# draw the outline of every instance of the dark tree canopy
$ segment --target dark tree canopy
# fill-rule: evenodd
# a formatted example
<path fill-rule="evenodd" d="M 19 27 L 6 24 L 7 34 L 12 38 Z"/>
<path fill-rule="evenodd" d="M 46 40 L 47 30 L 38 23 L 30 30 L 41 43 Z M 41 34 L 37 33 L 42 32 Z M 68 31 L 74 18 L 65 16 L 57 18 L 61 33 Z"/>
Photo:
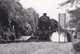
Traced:
<path fill-rule="evenodd" d="M 17 36 L 20 36 L 22 34 L 23 35 L 24 33 L 27 33 L 25 31 L 27 26 L 28 27 L 28 25 L 31 25 L 31 29 L 30 30 L 28 29 L 30 31 L 33 28 L 35 29 L 35 27 L 37 22 L 37 20 L 39 16 L 37 12 L 32 7 L 30 10 L 24 9 L 22 6 L 17 0 L 0 0 L 0 27 L 2 25 L 3 30 L 6 27 L 6 30 L 8 28 L 8 30 L 12 31 L 13 28 L 13 25 L 14 25 L 15 32 Z M 29 27 L 30 27 L 30 26 Z"/>

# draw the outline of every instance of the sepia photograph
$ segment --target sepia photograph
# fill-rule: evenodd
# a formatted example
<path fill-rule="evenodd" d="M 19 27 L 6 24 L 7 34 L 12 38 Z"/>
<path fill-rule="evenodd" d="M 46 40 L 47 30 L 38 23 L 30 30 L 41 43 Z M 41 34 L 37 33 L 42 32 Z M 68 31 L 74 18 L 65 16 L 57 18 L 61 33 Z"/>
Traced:
<path fill-rule="evenodd" d="M 79 28 L 80 24 L 80 0 L 0 0 L 0 54 L 80 54 L 80 26 Z"/>

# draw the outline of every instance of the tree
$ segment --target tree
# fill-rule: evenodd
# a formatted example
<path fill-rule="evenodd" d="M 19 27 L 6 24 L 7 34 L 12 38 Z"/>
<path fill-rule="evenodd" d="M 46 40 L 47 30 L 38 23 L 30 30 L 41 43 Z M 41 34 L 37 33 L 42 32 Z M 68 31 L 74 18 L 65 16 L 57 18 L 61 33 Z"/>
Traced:
<path fill-rule="evenodd" d="M 60 6 L 63 6 L 68 4 L 71 3 L 71 7 L 76 5 L 76 3 L 77 5 L 80 0 L 68 0 L 60 4 Z"/>
<path fill-rule="evenodd" d="M 68 13 L 69 13 L 73 16 L 74 16 L 69 22 L 71 23 L 69 24 L 73 26 L 71 27 L 76 27 L 76 31 L 78 32 L 79 31 L 80 33 L 80 5 L 79 7 L 80 3 L 79 5 L 80 1 L 80 0 L 68 0 L 68 1 L 61 4 L 61 6 L 63 6 L 69 3 L 71 3 L 71 8 L 74 6 L 77 8 L 73 10 L 69 10 Z M 75 41 L 77 42 L 73 43 L 73 49 L 80 53 L 79 50 L 80 52 L 80 46 L 79 48 L 80 44 L 80 41 Z M 75 18 L 74 19 L 74 17 L 75 17 Z"/>
<path fill-rule="evenodd" d="M 26 20 L 31 24 L 33 31 L 35 31 L 35 26 L 36 28 L 39 17 L 39 14 L 32 8 L 28 8 L 27 11 L 29 14 L 27 14 L 29 18 L 25 18 L 30 20 Z"/>
<path fill-rule="evenodd" d="M 17 30 L 19 29 L 16 29 L 17 28 L 19 28 L 23 26 L 24 28 L 23 24 L 24 26 L 23 22 L 26 22 L 21 19 L 25 19 L 21 16 L 24 16 L 22 15 L 23 13 L 22 9 L 23 11 L 23 9 L 19 2 L 14 2 L 17 0 L 0 0 L 0 15 L 1 23 L 3 24 L 1 24 L 3 28 L 3 30 L 7 29 L 11 30 L 11 25 L 12 21 L 14 25 L 15 26 L 15 33 L 17 34 L 16 31 L 20 32 Z M 17 36 L 19 36 L 18 34 Z M 14 23 L 15 23 L 16 24 L 14 24 Z M 5 32 L 5 31 L 4 30 L 4 32 Z"/>
<path fill-rule="evenodd" d="M 79 20 L 80 16 L 79 13 L 80 15 L 80 8 L 77 9 L 73 10 L 72 10 L 67 13 L 69 13 L 73 16 L 72 19 L 71 21 L 70 19 L 70 23 L 73 23 L 74 27 L 75 25 L 78 26 L 79 22 L 80 18 Z"/>
<path fill-rule="evenodd" d="M 80 0 L 67 0 L 67 1 L 62 3 L 62 4 L 59 5 L 62 6 L 69 4 L 70 2 L 71 4 L 70 8 L 76 7 L 74 8 L 77 8 L 73 10 L 69 10 L 69 8 L 67 12 L 69 13 L 73 16 L 71 20 L 70 19 L 69 24 L 71 27 L 75 27 L 75 24 L 77 29 L 80 19 L 79 20 L 80 16 L 79 13 L 80 15 L 80 10 L 79 6 Z M 74 20 L 74 18 L 75 18 L 75 19 Z"/>
<path fill-rule="evenodd" d="M 33 8 L 28 10 L 24 9 L 20 3 L 16 0 L 0 0 L 0 28 L 2 25 L 3 31 L 5 28 L 5 26 L 7 30 L 8 28 L 12 33 L 12 30 L 15 30 L 16 37 L 19 38 L 21 34 L 22 36 L 24 34 L 26 29 L 26 25 L 32 25 L 31 26 L 33 28 L 33 30 L 36 24 L 37 18 L 38 20 L 39 15 Z M 30 27 L 30 26 L 29 26 L 29 27 Z"/>

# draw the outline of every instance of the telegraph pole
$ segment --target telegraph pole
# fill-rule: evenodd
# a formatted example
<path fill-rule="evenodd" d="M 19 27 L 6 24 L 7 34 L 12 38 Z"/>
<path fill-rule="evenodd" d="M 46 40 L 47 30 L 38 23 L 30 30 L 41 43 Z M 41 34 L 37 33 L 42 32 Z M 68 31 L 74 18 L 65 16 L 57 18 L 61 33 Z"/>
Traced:
<path fill-rule="evenodd" d="M 58 40 L 60 43 L 60 14 L 59 12 L 58 21 L 59 21 L 58 24 L 58 32 L 59 36 Z"/>

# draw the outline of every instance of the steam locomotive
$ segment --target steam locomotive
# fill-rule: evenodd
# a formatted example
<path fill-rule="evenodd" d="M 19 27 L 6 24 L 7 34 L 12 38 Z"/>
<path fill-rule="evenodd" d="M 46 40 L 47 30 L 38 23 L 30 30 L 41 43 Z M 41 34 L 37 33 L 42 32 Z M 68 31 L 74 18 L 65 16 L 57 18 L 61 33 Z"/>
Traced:
<path fill-rule="evenodd" d="M 43 13 L 43 17 L 42 15 L 38 20 L 38 24 L 36 28 L 35 36 L 38 36 L 39 38 L 39 40 L 44 41 L 49 41 L 50 40 L 49 37 L 52 33 L 56 31 L 58 26 L 58 22 L 56 20 L 52 19 L 50 19 L 47 15 L 46 17 L 46 13 Z"/>

